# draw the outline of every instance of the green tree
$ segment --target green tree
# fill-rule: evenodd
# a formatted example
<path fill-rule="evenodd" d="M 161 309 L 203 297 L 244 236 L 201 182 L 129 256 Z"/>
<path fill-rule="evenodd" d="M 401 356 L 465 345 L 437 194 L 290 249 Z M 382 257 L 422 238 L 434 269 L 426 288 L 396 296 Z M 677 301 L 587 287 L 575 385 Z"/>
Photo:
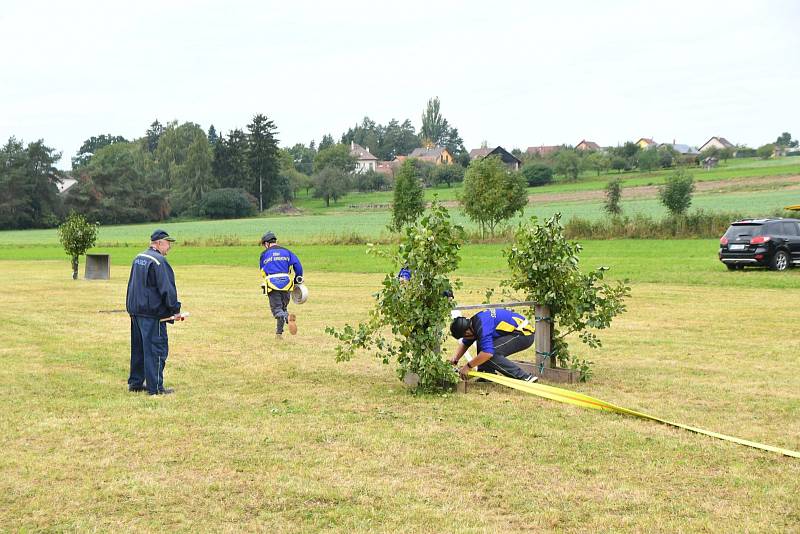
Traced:
<path fill-rule="evenodd" d="M 595 151 L 594 151 L 585 156 L 584 161 L 585 166 L 587 169 L 596 171 L 597 175 L 599 176 L 601 172 L 607 172 L 610 166 L 610 159 L 605 154 Z"/>
<path fill-rule="evenodd" d="M 275 123 L 262 114 L 256 114 L 248 127 L 248 152 L 249 174 L 251 181 L 248 191 L 259 200 L 259 212 L 279 201 L 283 195 L 283 191 L 286 187 L 279 178 L 278 147 L 278 139 L 274 138 L 277 133 Z"/>
<path fill-rule="evenodd" d="M 693 176 L 684 169 L 679 169 L 668 176 L 663 186 L 659 187 L 659 197 L 661 202 L 670 212 L 674 216 L 685 214 L 692 202 L 692 195 L 695 189 Z"/>
<path fill-rule="evenodd" d="M 313 179 L 314 185 L 314 197 L 324 199 L 327 207 L 329 207 L 331 199 L 336 202 L 350 191 L 351 183 L 350 175 L 333 164 L 325 167 L 314 175 Z"/>
<path fill-rule="evenodd" d="M 573 181 L 577 181 L 581 167 L 581 160 L 575 149 L 561 149 L 556 156 L 555 172 L 564 176 L 568 180 Z"/>
<path fill-rule="evenodd" d="M 321 151 L 334 145 L 335 143 L 332 136 L 329 134 L 324 134 L 318 148 L 318 151 Z"/>
<path fill-rule="evenodd" d="M 627 165 L 626 161 L 623 157 L 617 156 L 612 156 L 610 164 L 611 169 L 617 170 L 619 174 L 623 170 L 627 170 Z"/>
<path fill-rule="evenodd" d="M 771 158 L 775 151 L 775 145 L 771 144 L 767 144 L 762 146 L 757 149 L 756 153 L 760 158 L 765 160 Z"/>
<path fill-rule="evenodd" d="M 649 148 L 642 151 L 638 158 L 638 164 L 640 169 L 644 171 L 651 171 L 657 169 L 660 163 L 660 157 L 657 149 L 653 148 Z"/>
<path fill-rule="evenodd" d="M 411 121 L 407 119 L 401 123 L 393 118 L 386 127 L 384 133 L 381 145 L 376 155 L 382 160 L 389 161 L 393 160 L 398 155 L 407 155 L 416 148 L 420 146 L 419 138 L 416 133 Z"/>
<path fill-rule="evenodd" d="M 376 303 L 366 322 L 353 326 L 347 324 L 340 330 L 328 326 L 325 331 L 339 341 L 336 351 L 336 361 L 347 361 L 353 358 L 357 350 L 369 350 L 386 365 L 392 360 L 397 363 L 397 376 L 402 380 L 408 373 L 418 375 L 419 381 L 416 390 L 420 392 L 436 391 L 454 384 L 457 376 L 443 356 L 443 348 L 452 305 L 444 293 L 460 287 L 460 282 L 451 282 L 450 277 L 459 264 L 458 252 L 465 237 L 462 228 L 451 223 L 447 210 L 435 202 L 417 223 L 406 226 L 404 238 L 393 256 L 394 270 L 385 276 L 380 292 L 376 296 Z M 410 282 L 401 282 L 395 274 L 401 265 L 413 272 Z"/>
<path fill-rule="evenodd" d="M 220 137 L 213 149 L 212 173 L 221 188 L 238 188 L 247 189 L 251 182 L 249 175 L 248 148 L 247 137 L 242 130 L 236 129 L 230 132 L 227 139 Z"/>
<path fill-rule="evenodd" d="M 99 224 L 90 224 L 83 215 L 71 212 L 64 223 L 58 227 L 58 231 L 59 239 L 65 251 L 71 257 L 72 275 L 73 280 L 78 279 L 79 257 L 95 245 Z"/>
<path fill-rule="evenodd" d="M 75 170 L 81 166 L 87 164 L 91 158 L 99 149 L 114 143 L 121 142 L 128 142 L 123 136 L 114 136 L 110 134 L 100 134 L 102 135 L 92 137 L 84 141 L 75 157 L 72 158 L 72 169 Z"/>
<path fill-rule="evenodd" d="M 622 189 L 621 185 L 622 181 L 620 177 L 616 177 L 608 182 L 605 189 L 605 195 L 604 210 L 612 216 L 618 216 L 623 212 L 620 204 L 622 193 Z"/>
<path fill-rule="evenodd" d="M 257 200 L 243 189 L 231 188 L 221 188 L 212 190 L 205 195 L 201 201 L 199 208 L 199 213 L 204 216 L 214 219 L 223 219 L 247 217 L 252 215 L 256 212 L 257 206 Z"/>
<path fill-rule="evenodd" d="M 521 168 L 521 173 L 530 187 L 534 187 L 546 185 L 552 182 L 553 178 L 553 168 L 539 160 L 530 160 Z"/>
<path fill-rule="evenodd" d="M 62 176 L 55 166 L 61 155 L 52 148 L 45 145 L 43 139 L 26 145 L 12 137 L 0 150 L 0 229 L 22 229 L 36 227 L 52 227 L 56 225 L 62 212 L 62 203 L 58 193 L 57 183 L 61 182 Z"/>
<path fill-rule="evenodd" d="M 729 159 L 734 157 L 735 149 L 736 148 L 730 147 L 725 147 L 719 151 L 719 158 L 725 161 Z"/>
<path fill-rule="evenodd" d="M 579 268 L 579 257 L 582 247 L 566 240 L 558 212 L 540 225 L 536 217 L 532 217 L 528 224 L 520 224 L 513 245 L 504 253 L 508 261 L 510 279 L 504 280 L 502 284 L 522 293 L 524 300 L 537 302 L 550 308 L 553 340 L 551 356 L 562 365 L 581 370 L 582 380 L 587 380 L 591 370 L 591 363 L 572 354 L 566 340 L 571 334 L 577 334 L 580 340 L 591 348 L 601 347 L 601 341 L 593 331 L 608 328 L 613 318 L 626 310 L 624 299 L 630 296 L 630 288 L 624 283 L 609 284 L 603 280 L 606 268 L 602 267 L 586 273 Z"/>
<path fill-rule="evenodd" d="M 393 200 L 391 229 L 400 232 L 405 225 L 413 224 L 424 210 L 424 194 L 420 177 L 417 172 L 417 168 L 413 159 L 407 159 L 401 166 L 395 179 L 395 186 Z"/>
<path fill-rule="evenodd" d="M 465 173 L 465 169 L 461 165 L 454 164 L 450 165 L 438 165 L 434 167 L 431 177 L 431 184 L 436 185 L 447 184 L 448 188 L 454 183 L 458 183 L 463 181 Z"/>
<path fill-rule="evenodd" d="M 313 172 L 313 162 L 317 152 L 313 145 L 313 140 L 308 148 L 303 143 L 297 143 L 289 149 L 288 149 L 292 157 L 293 163 L 296 170 L 304 174 L 309 175 Z"/>
<path fill-rule="evenodd" d="M 99 149 L 88 164 L 81 168 L 77 183 L 68 191 L 66 199 L 67 207 L 83 214 L 88 218 L 106 224 L 118 224 L 162 220 L 170 215 L 169 193 L 162 165 L 155 162 L 145 143 L 115 143 Z"/>
<path fill-rule="evenodd" d="M 797 140 L 792 140 L 792 135 L 788 132 L 783 132 L 776 140 L 774 144 L 780 147 L 789 148 L 795 148 L 799 145 Z"/>
<path fill-rule="evenodd" d="M 528 201 L 525 180 L 521 174 L 509 172 L 507 168 L 498 157 L 493 156 L 476 160 L 471 163 L 465 174 L 463 193 L 460 199 L 465 213 L 469 219 L 479 224 L 482 236 L 486 235 L 487 230 L 493 236 L 497 224 L 512 217 L 517 213 L 521 213 Z"/>
<path fill-rule="evenodd" d="M 337 144 L 319 150 L 314 160 L 314 172 L 318 173 L 328 167 L 334 167 L 344 173 L 350 173 L 354 171 L 356 167 L 356 161 L 354 157 L 350 155 L 350 150 L 349 145 Z"/>
<path fill-rule="evenodd" d="M 457 129 L 450 126 L 447 120 L 442 115 L 440 111 L 440 101 L 438 97 L 434 97 L 429 100 L 422 116 L 422 125 L 420 131 L 420 138 L 423 145 L 446 147 L 453 155 L 457 155 L 466 152 Z"/>
<path fill-rule="evenodd" d="M 668 145 L 664 145 L 658 148 L 659 164 L 660 168 L 668 168 L 673 166 L 678 153 L 672 146 Z"/>
<path fill-rule="evenodd" d="M 146 140 L 146 146 L 148 151 L 152 153 L 157 149 L 160 139 L 161 135 L 163 135 L 164 129 L 163 125 L 156 119 L 150 126 L 146 132 L 145 136 Z"/>
<path fill-rule="evenodd" d="M 195 213 L 199 209 L 202 197 L 217 186 L 217 182 L 212 172 L 212 149 L 205 135 L 198 134 L 188 149 L 185 162 L 176 169 L 175 174 L 174 196 L 178 199 L 181 209 L 176 208 L 176 212 L 180 213 L 184 212 Z"/>

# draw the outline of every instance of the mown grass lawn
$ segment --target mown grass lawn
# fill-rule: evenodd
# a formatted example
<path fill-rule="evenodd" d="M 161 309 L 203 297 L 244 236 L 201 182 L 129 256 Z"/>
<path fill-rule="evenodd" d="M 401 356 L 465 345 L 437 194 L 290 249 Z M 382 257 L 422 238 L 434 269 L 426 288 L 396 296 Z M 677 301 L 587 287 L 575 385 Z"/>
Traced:
<path fill-rule="evenodd" d="M 67 259 L 40 261 L 13 259 L 9 248 L 0 264 L 0 447 L 0 525 L 9 530 L 130 530 L 315 532 L 320 530 L 437 532 L 592 531 L 793 531 L 800 523 L 800 461 L 735 445 L 640 420 L 561 405 L 488 384 L 466 395 L 412 396 L 405 391 L 392 370 L 366 354 L 351 363 L 335 364 L 332 340 L 323 333 L 324 327 L 364 319 L 386 266 L 363 254 L 363 247 L 303 247 L 297 252 L 307 259 L 311 300 L 297 308 L 301 334 L 277 344 L 252 264 L 259 248 L 220 247 L 232 255 L 208 263 L 214 253 L 201 247 L 177 247 L 171 257 L 188 321 L 170 328 L 171 352 L 165 376 L 176 395 L 154 399 L 126 392 L 130 323 L 125 313 L 105 313 L 123 308 L 129 257 L 115 257 L 111 281 L 70 281 Z M 715 259 L 715 241 L 665 242 L 612 241 L 587 243 L 582 265 L 610 264 L 612 276 L 631 278 L 633 290 L 628 312 L 603 334 L 604 348 L 590 353 L 574 342 L 574 348 L 596 362 L 594 380 L 575 388 L 617 404 L 695 426 L 800 451 L 800 341 L 791 332 L 800 319 L 797 303 L 800 271 L 728 273 Z M 498 245 L 466 247 L 460 301 L 471 301 L 503 275 Z"/>

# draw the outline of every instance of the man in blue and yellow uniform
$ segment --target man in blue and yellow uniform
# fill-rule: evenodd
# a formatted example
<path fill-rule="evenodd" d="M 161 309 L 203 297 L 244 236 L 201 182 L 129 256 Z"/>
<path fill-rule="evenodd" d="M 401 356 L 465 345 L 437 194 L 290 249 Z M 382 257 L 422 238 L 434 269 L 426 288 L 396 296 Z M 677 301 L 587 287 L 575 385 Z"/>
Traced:
<path fill-rule="evenodd" d="M 301 263 L 295 254 L 286 248 L 277 244 L 277 238 L 273 232 L 269 231 L 261 237 L 261 243 L 265 248 L 260 257 L 260 268 L 263 279 L 262 287 L 267 293 L 272 314 L 277 323 L 276 330 L 276 337 L 281 339 L 284 327 L 287 323 L 292 336 L 297 333 L 296 316 L 288 313 L 288 304 L 290 300 L 290 295 L 295 283 L 303 283 L 303 271 Z"/>
<path fill-rule="evenodd" d="M 472 344 L 477 343 L 478 355 L 459 369 L 459 374 L 465 379 L 470 370 L 476 369 L 483 372 L 494 373 L 498 372 L 509 377 L 530 382 L 538 381 L 538 377 L 525 372 L 515 363 L 508 359 L 510 355 L 529 348 L 534 342 L 534 326 L 523 316 L 506 309 L 498 308 L 481 311 L 471 318 L 459 317 L 454 318 L 450 326 L 451 336 L 462 341 L 450 361 L 455 366 Z"/>

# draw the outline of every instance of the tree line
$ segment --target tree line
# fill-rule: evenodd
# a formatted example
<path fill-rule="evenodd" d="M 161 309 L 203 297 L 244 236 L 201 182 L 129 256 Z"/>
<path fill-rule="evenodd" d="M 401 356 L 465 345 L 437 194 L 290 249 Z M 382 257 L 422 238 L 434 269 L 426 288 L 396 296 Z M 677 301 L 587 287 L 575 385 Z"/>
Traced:
<path fill-rule="evenodd" d="M 445 146 L 462 158 L 467 154 L 458 132 L 441 114 L 439 98 L 431 98 L 423 114 L 421 131 L 417 133 L 410 120 L 392 120 L 386 125 L 379 124 L 367 117 L 343 134 L 338 144 L 330 134 L 323 135 L 319 145 L 298 143 L 290 148 L 280 149 L 276 124 L 264 114 L 257 114 L 247 126 L 221 135 L 212 124 L 207 132 L 194 122 L 153 122 L 141 137 L 129 140 L 121 136 L 103 134 L 87 138 L 72 161 L 71 173 L 60 172 L 55 166 L 62 155 L 42 140 L 27 144 L 13 137 L 0 150 L 0 229 L 17 229 L 56 226 L 70 210 L 83 214 L 87 219 L 105 224 L 118 224 L 162 220 L 172 217 L 238 217 L 251 215 L 292 199 L 301 191 L 311 192 L 329 204 L 352 190 L 367 191 L 384 190 L 393 188 L 393 176 L 373 171 L 355 174 L 356 161 L 350 154 L 350 143 L 354 142 L 366 147 L 380 159 L 388 160 L 422 146 Z M 421 163 L 426 185 L 459 181 L 463 176 L 463 169 L 442 171 Z M 77 181 L 64 196 L 58 193 L 58 184 L 69 177 Z"/>

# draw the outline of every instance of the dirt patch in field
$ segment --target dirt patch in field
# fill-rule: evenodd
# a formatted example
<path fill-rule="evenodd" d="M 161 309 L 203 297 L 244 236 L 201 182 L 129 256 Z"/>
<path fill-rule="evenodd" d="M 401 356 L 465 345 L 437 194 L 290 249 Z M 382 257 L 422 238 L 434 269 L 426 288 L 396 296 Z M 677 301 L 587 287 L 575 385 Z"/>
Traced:
<path fill-rule="evenodd" d="M 738 191 L 755 191 L 775 188 L 794 189 L 800 189 L 800 175 L 791 175 L 788 176 L 748 177 L 723 180 L 695 182 L 695 193 L 713 192 L 728 193 Z M 556 193 L 535 193 L 528 196 L 529 201 L 539 203 L 593 201 L 605 199 L 605 189 L 597 190 Z M 637 199 L 656 198 L 658 194 L 658 186 L 649 185 L 647 186 L 639 186 L 623 187 L 623 196 L 624 200 Z M 446 201 L 441 204 L 447 207 L 459 207 L 459 201 Z"/>
<path fill-rule="evenodd" d="M 724 180 L 695 182 L 696 193 L 709 192 L 733 192 L 739 190 L 760 190 L 778 187 L 793 188 L 800 188 L 800 174 L 791 176 L 776 176 L 753 178 L 740 178 Z M 529 200 L 539 202 L 560 202 L 594 200 L 601 200 L 605 198 L 605 190 L 592 190 L 592 191 L 534 194 L 529 195 Z M 623 187 L 623 198 L 630 199 L 656 198 L 658 194 L 658 185 Z"/>

